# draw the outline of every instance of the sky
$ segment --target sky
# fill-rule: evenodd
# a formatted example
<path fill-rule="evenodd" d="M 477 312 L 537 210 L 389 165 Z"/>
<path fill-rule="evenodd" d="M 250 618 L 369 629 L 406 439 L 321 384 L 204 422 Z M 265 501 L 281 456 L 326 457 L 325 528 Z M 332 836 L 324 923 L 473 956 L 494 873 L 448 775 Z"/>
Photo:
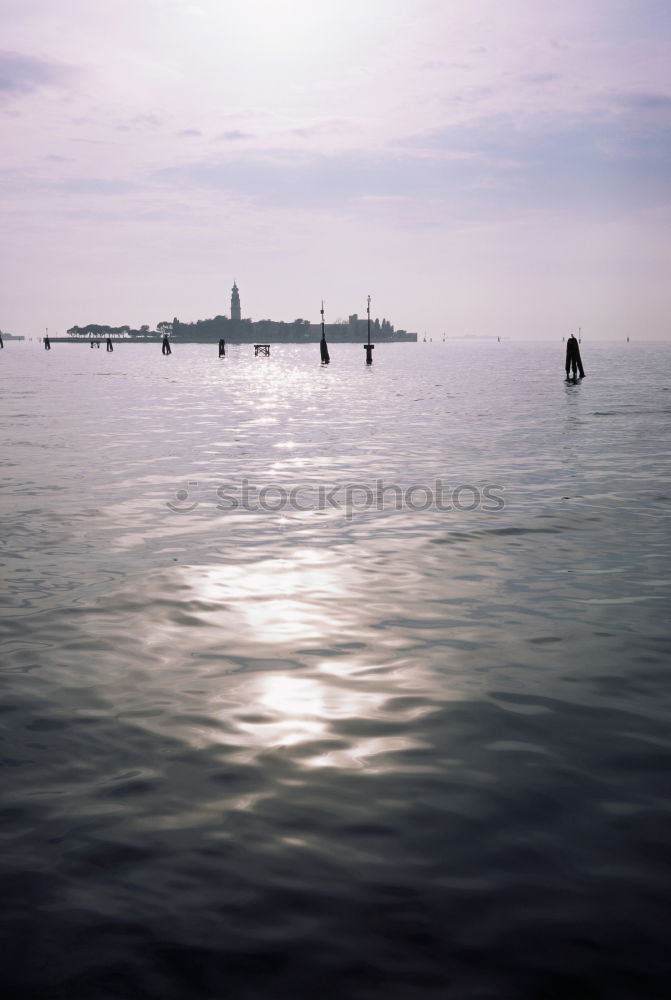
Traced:
<path fill-rule="evenodd" d="M 633 337 L 671 341 L 669 278 L 671 255 L 671 4 L 668 0 L 137 0 L 0 0 L 0 117 L 3 129 L 0 194 L 2 216 L 0 330 L 29 336 L 95 323 L 138 326 L 178 318 L 183 322 L 229 314 L 231 285 L 237 281 L 245 318 L 318 321 L 322 298 L 328 323 L 364 312 L 370 294 L 372 315 L 427 337 L 495 336 L 552 340 L 582 329 L 583 337 L 604 340 Z"/>

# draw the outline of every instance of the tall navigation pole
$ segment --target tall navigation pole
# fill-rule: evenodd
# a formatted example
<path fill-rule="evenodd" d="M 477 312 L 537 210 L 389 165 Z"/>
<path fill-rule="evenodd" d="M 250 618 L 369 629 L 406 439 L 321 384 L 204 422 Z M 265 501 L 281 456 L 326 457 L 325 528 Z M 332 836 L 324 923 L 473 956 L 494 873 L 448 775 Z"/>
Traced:
<path fill-rule="evenodd" d="M 371 298 L 368 294 L 367 301 L 367 343 L 364 347 L 366 354 L 366 364 L 372 364 L 372 351 L 375 345 L 372 345 L 370 339 L 370 306 Z"/>

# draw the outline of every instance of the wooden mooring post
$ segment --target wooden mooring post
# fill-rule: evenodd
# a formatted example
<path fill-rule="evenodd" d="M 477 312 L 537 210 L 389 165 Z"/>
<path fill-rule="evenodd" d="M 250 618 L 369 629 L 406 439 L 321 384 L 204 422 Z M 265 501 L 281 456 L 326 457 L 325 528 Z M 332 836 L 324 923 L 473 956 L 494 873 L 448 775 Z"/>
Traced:
<path fill-rule="evenodd" d="M 370 366 L 373 362 L 372 351 L 375 345 L 372 345 L 370 341 L 370 303 L 371 299 L 369 294 L 367 301 L 367 332 L 368 340 L 364 347 L 366 354 L 366 364 Z"/>
<path fill-rule="evenodd" d="M 330 357 L 325 336 L 324 313 L 324 305 L 322 299 L 321 308 L 321 330 L 320 353 L 321 361 L 322 365 L 326 365 L 330 363 Z"/>

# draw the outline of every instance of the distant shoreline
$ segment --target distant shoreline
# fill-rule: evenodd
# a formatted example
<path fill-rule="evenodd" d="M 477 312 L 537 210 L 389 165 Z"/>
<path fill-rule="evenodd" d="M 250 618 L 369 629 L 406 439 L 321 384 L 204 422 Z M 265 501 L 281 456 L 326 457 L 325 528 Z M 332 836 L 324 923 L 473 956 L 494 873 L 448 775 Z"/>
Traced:
<path fill-rule="evenodd" d="M 225 338 L 226 345 L 237 345 L 262 343 L 275 344 L 318 344 L 321 338 L 313 336 L 289 339 L 270 336 L 247 339 L 231 338 Z M 112 344 L 162 344 L 162 334 L 143 338 L 137 337 L 130 338 L 110 337 Z M 93 343 L 105 344 L 108 338 L 104 336 L 97 338 L 55 337 L 49 336 L 50 343 L 68 343 L 86 345 Z M 172 345 L 191 344 L 199 344 L 218 345 L 219 339 L 186 337 L 169 337 L 169 341 Z M 390 337 L 375 336 L 371 334 L 371 340 L 376 343 L 417 343 L 417 335 L 412 334 Z M 362 344 L 366 343 L 366 339 L 347 337 L 340 338 L 328 337 L 328 343 L 351 343 Z"/>

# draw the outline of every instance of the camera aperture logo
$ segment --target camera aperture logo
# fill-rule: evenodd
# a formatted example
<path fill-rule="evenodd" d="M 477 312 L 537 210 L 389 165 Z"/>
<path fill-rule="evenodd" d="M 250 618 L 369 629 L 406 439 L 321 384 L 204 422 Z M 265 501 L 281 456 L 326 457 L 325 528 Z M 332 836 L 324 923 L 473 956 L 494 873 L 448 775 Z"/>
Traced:
<path fill-rule="evenodd" d="M 177 513 L 189 513 L 199 506 L 199 501 L 193 500 L 194 490 L 197 490 L 199 485 L 198 481 L 188 481 L 186 489 L 181 489 L 176 492 L 173 501 L 168 501 L 167 505 L 171 510 Z"/>
<path fill-rule="evenodd" d="M 453 485 L 438 477 L 431 483 L 415 483 L 405 486 L 378 479 L 371 483 L 350 483 L 335 485 L 316 483 L 296 485 L 289 487 L 277 484 L 258 485 L 243 477 L 240 481 L 209 487 L 209 491 L 217 501 L 216 509 L 223 512 L 239 511 L 275 514 L 288 511 L 300 513 L 334 511 L 343 512 L 348 521 L 356 515 L 374 512 L 422 512 L 433 510 L 441 513 L 482 511 L 498 512 L 504 509 L 503 486 L 499 484 L 476 485 L 468 483 Z M 201 505 L 206 493 L 197 480 L 187 482 L 187 488 L 178 490 L 167 506 L 175 513 L 189 513 Z"/>

